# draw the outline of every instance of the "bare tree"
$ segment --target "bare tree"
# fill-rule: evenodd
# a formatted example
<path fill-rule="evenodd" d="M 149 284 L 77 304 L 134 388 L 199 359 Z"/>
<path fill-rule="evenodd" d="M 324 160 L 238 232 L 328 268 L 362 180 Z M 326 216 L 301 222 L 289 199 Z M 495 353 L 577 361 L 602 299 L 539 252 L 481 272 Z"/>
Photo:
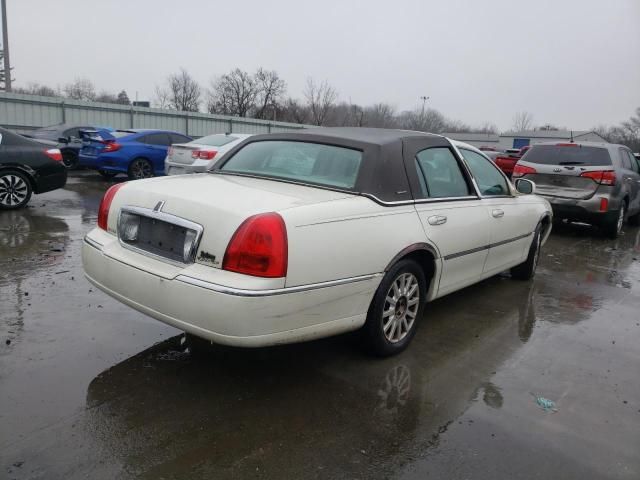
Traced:
<path fill-rule="evenodd" d="M 60 91 L 54 89 L 48 86 L 37 83 L 28 83 L 26 87 L 13 87 L 11 92 L 32 95 L 38 95 L 45 96 L 58 97 L 62 95 Z"/>
<path fill-rule="evenodd" d="M 257 106 L 256 109 L 255 118 L 267 119 L 268 113 L 275 113 L 281 98 L 286 93 L 286 83 L 278 75 L 276 71 L 269 71 L 259 68 L 255 75 L 255 79 L 256 87 L 258 91 L 256 101 Z"/>
<path fill-rule="evenodd" d="M 398 125 L 395 116 L 395 110 L 393 106 L 385 103 L 378 103 L 364 109 L 364 122 L 367 126 L 383 128 L 392 128 Z"/>
<path fill-rule="evenodd" d="M 247 72 L 241 70 L 238 68 L 227 74 L 223 75 L 213 82 L 209 92 L 208 105 L 208 111 L 211 113 L 218 113 L 246 117 L 255 107 L 255 102 L 259 91 L 255 78 Z"/>
<path fill-rule="evenodd" d="M 94 101 L 98 102 L 109 103 L 118 103 L 118 99 L 116 95 L 106 91 L 101 91 L 94 99 Z"/>
<path fill-rule="evenodd" d="M 117 103 L 125 105 L 130 105 L 131 103 L 127 93 L 124 89 L 117 95 Z"/>
<path fill-rule="evenodd" d="M 168 77 L 167 82 L 169 97 L 169 106 L 173 109 L 181 111 L 186 111 L 197 112 L 199 108 L 201 92 L 200 86 L 185 69 L 181 69 L 178 73 L 173 74 Z"/>
<path fill-rule="evenodd" d="M 337 98 L 337 92 L 325 79 L 321 84 L 316 84 L 313 79 L 309 77 L 307 83 L 304 93 L 305 98 L 311 114 L 311 119 L 314 124 L 319 126 L 324 125 L 330 110 L 334 105 Z"/>
<path fill-rule="evenodd" d="M 533 127 L 533 117 L 531 113 L 524 111 L 518 112 L 514 115 L 512 128 L 514 132 L 531 130 Z"/>
<path fill-rule="evenodd" d="M 170 106 L 170 94 L 168 90 L 164 87 L 156 85 L 155 88 L 155 93 L 153 103 L 155 107 L 163 109 L 168 109 Z"/>
<path fill-rule="evenodd" d="M 434 133 L 440 133 L 444 132 L 447 125 L 447 120 L 440 112 L 434 109 L 427 109 L 417 108 L 416 110 L 403 112 L 400 116 L 399 120 L 401 127 L 410 130 L 422 131 Z"/>
<path fill-rule="evenodd" d="M 76 78 L 73 82 L 64 86 L 63 90 L 66 96 L 71 99 L 89 101 L 94 101 L 96 97 L 95 87 L 89 79 L 85 78 Z"/>
<path fill-rule="evenodd" d="M 307 107 L 303 105 L 297 100 L 290 98 L 286 100 L 284 105 L 282 118 L 286 121 L 294 123 L 303 124 L 307 122 L 309 117 L 309 111 Z"/>

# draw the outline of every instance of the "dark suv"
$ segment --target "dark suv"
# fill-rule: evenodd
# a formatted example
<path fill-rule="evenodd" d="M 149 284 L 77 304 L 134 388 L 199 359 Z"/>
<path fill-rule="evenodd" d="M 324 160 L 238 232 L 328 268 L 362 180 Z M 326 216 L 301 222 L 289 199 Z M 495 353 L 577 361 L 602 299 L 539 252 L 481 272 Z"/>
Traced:
<path fill-rule="evenodd" d="M 620 233 L 625 219 L 632 225 L 640 224 L 640 169 L 632 152 L 624 145 L 588 142 L 577 143 L 571 142 L 554 144 L 536 144 L 519 160 L 513 171 L 513 178 L 525 178 L 536 183 L 536 193 L 546 198 L 551 203 L 555 218 L 586 222 L 601 227 L 609 237 L 616 238 Z"/>

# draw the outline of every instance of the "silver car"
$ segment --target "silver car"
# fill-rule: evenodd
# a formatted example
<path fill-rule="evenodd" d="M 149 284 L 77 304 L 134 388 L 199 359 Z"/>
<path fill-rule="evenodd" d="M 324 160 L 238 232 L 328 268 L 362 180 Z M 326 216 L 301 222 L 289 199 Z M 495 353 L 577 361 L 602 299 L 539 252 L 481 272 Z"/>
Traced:
<path fill-rule="evenodd" d="M 551 203 L 555 218 L 589 223 L 600 227 L 608 236 L 615 238 L 620 234 L 625 219 L 632 225 L 640 224 L 640 168 L 632 152 L 626 146 L 615 144 L 587 142 L 569 142 L 563 143 L 533 145 L 517 164 L 514 169 L 513 178 L 525 178 L 534 182 L 536 186 L 536 193 L 544 197 Z"/>
<path fill-rule="evenodd" d="M 165 173 L 168 175 L 177 175 L 193 173 L 200 173 L 208 171 L 213 164 L 220 159 L 222 155 L 250 136 L 250 134 L 244 134 L 228 133 L 226 134 L 214 134 L 199 138 L 190 142 L 181 144 L 174 144 L 169 148 L 167 156 L 165 160 Z"/>

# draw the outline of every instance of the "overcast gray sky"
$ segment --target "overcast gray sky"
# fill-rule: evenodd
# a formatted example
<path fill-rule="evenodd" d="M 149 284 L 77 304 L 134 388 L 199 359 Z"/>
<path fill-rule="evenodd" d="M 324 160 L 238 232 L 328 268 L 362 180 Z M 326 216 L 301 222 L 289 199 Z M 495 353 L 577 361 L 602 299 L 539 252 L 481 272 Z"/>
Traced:
<path fill-rule="evenodd" d="M 455 1 L 451 0 L 337 1 L 270 0 L 266 1 L 160 0 L 7 0 L 12 65 L 17 87 L 34 81 L 56 87 L 79 77 L 88 77 L 98 88 L 116 92 L 125 88 L 131 98 L 152 99 L 155 85 L 182 66 L 203 84 L 235 67 L 251 71 L 260 66 L 278 71 L 287 82 L 289 95 L 301 98 L 306 76 L 332 83 L 342 99 L 364 104 L 387 101 L 400 110 L 416 108 L 422 95 L 431 97 L 428 104 L 450 117 L 475 125 L 488 121 L 503 129 L 510 128 L 515 111 L 531 111 L 536 124 L 552 123 L 583 130 L 599 124 L 613 124 L 629 118 L 640 104 L 640 0 L 513 0 Z"/>

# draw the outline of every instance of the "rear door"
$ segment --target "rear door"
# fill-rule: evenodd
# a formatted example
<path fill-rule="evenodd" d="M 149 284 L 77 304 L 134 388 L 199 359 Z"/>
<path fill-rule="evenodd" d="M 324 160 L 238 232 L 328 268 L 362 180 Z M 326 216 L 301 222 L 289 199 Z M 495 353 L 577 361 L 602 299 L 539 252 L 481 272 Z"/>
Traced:
<path fill-rule="evenodd" d="M 584 200 L 592 197 L 598 189 L 599 184 L 587 175 L 591 172 L 610 171 L 614 169 L 611 157 L 606 147 L 584 146 L 574 143 L 552 145 L 535 145 L 523 156 L 518 165 L 524 168 L 525 172 L 522 176 L 517 171 L 515 176 L 521 176 L 536 183 L 536 193 L 543 196 L 567 199 Z"/>
<path fill-rule="evenodd" d="M 404 141 L 405 166 L 410 179 L 413 195 L 416 200 L 415 206 L 427 238 L 438 248 L 443 264 L 437 297 L 476 282 L 480 279 L 486 258 L 489 241 L 489 221 L 486 210 L 473 188 L 471 180 L 451 146 L 433 146 L 431 139 L 412 138 Z"/>
<path fill-rule="evenodd" d="M 514 197 L 505 178 L 490 160 L 479 153 L 469 149 L 459 148 L 475 180 L 489 219 L 490 239 L 490 247 L 483 270 L 483 276 L 490 276 L 522 262 L 525 254 L 531 244 L 533 231 L 536 224 L 534 206 L 528 204 L 526 197 Z"/>
<path fill-rule="evenodd" d="M 168 147 L 172 144 L 171 139 L 168 133 L 160 132 L 156 133 L 151 133 L 146 135 L 137 141 L 144 143 L 145 155 L 153 164 L 156 174 L 164 172 L 164 161 L 167 155 Z"/>
<path fill-rule="evenodd" d="M 633 214 L 640 209 L 640 176 L 638 172 L 638 165 L 631 151 L 625 148 L 620 148 L 619 153 L 621 161 L 623 182 L 624 182 L 629 196 L 629 213 Z"/>

